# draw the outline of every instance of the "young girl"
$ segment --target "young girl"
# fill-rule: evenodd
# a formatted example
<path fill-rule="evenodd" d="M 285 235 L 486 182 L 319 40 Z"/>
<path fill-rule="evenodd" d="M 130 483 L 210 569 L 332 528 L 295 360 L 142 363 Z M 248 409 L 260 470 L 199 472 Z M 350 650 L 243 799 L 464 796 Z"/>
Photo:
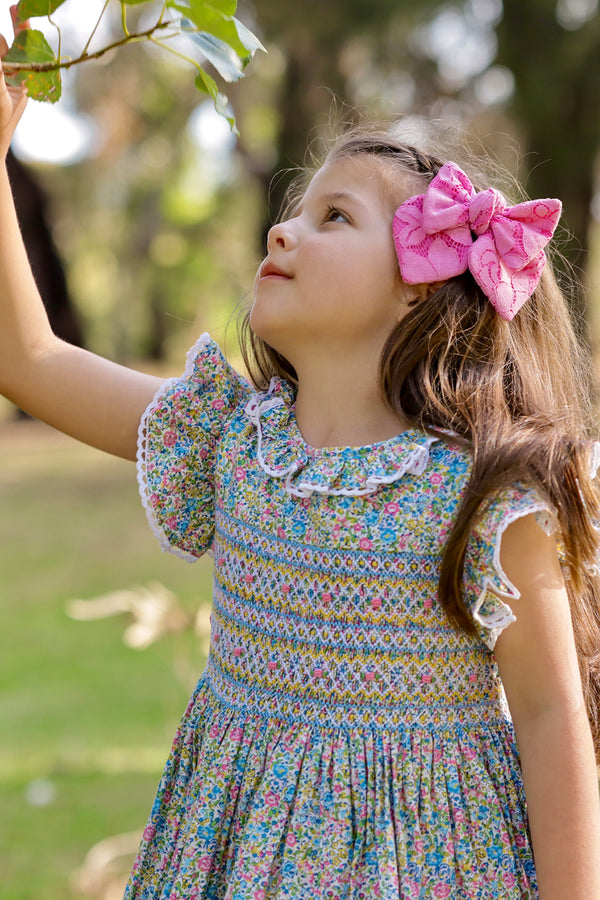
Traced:
<path fill-rule="evenodd" d="M 543 251 L 558 219 L 559 203 L 549 199 L 511 207 L 489 184 L 472 185 L 463 170 L 382 135 L 343 138 L 328 156 L 285 221 L 271 228 L 246 329 L 246 358 L 255 386 L 237 374 L 205 334 L 191 350 L 184 377 L 163 383 L 57 341 L 49 328 L 20 238 L 5 172 L 0 182 L 0 388 L 22 408 L 82 440 L 123 457 L 135 458 L 139 426 L 138 476 L 148 517 L 164 548 L 192 561 L 212 547 L 215 567 L 210 657 L 174 742 L 126 894 L 127 900 L 290 900 L 400 898 L 591 900 L 600 897 L 600 817 L 595 762 L 599 629 L 596 570 L 598 496 L 592 480 L 598 459 L 585 433 L 576 344 Z M 0 150 L 5 153 L 25 99 L 0 83 Z"/>

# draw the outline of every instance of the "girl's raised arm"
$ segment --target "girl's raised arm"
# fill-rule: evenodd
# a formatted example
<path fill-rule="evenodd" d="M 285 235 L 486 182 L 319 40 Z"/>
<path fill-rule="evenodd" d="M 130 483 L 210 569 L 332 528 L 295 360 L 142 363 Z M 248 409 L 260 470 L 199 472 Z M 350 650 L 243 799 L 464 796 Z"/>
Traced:
<path fill-rule="evenodd" d="M 526 516 L 509 526 L 503 537 L 501 561 L 506 574 L 521 593 L 521 598 L 509 601 L 517 619 L 498 637 L 495 652 L 514 723 L 520 752 L 534 854 L 539 883 L 540 900 L 589 900 L 600 897 L 600 803 L 593 745 L 582 691 L 567 594 L 563 582 L 554 539 L 545 535 L 532 516 Z"/>
<path fill-rule="evenodd" d="M 26 99 L 22 87 L 8 87 L 0 70 L 0 392 L 32 415 L 89 444 L 116 455 L 131 459 L 135 458 L 137 429 L 142 413 L 162 381 L 158 379 L 115 364 L 62 341 L 53 334 L 27 258 L 16 215 L 5 162 L 12 135 L 25 107 Z M 5 39 L 0 36 L 0 56 L 8 50 Z"/>

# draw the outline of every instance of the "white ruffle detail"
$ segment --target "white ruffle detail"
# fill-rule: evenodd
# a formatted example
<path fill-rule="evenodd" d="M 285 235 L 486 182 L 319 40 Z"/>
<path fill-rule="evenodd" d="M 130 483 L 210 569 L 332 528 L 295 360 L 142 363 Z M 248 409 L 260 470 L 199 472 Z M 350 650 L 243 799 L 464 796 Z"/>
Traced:
<path fill-rule="evenodd" d="M 147 447 L 146 442 L 148 421 L 160 404 L 165 395 L 173 384 L 183 378 L 188 378 L 193 372 L 197 357 L 204 348 L 211 342 L 210 335 L 205 332 L 198 339 L 188 352 L 186 358 L 186 364 L 183 376 L 178 376 L 168 379 L 160 386 L 152 400 L 146 408 L 141 418 L 138 430 L 136 470 L 140 496 L 151 531 L 157 539 L 163 552 L 168 552 L 190 563 L 196 562 L 198 557 L 171 544 L 168 540 L 155 514 L 151 503 L 147 479 Z"/>
<path fill-rule="evenodd" d="M 472 610 L 473 619 L 486 630 L 485 644 L 493 651 L 497 640 L 502 631 L 517 620 L 509 604 L 503 601 L 518 600 L 521 596 L 520 592 L 507 576 L 502 567 L 500 558 L 502 538 L 505 531 L 515 520 L 535 513 L 536 522 L 548 536 L 556 531 L 556 520 L 546 504 L 539 502 L 532 502 L 531 504 L 507 513 L 496 527 L 493 555 L 493 566 L 497 577 L 506 589 L 501 588 L 489 575 L 484 575 L 481 581 L 481 591 Z"/>
<path fill-rule="evenodd" d="M 361 447 L 311 448 L 306 445 L 296 424 L 293 408 L 294 397 L 291 387 L 278 378 L 273 378 L 267 392 L 254 395 L 245 408 L 247 418 L 255 425 L 257 432 L 257 459 L 262 470 L 271 477 L 283 480 L 285 492 L 302 499 L 315 493 L 343 496 L 360 496 L 374 493 L 381 485 L 393 483 L 407 474 L 421 476 L 428 465 L 431 445 L 440 440 L 415 430 L 409 431 L 381 443 Z"/>

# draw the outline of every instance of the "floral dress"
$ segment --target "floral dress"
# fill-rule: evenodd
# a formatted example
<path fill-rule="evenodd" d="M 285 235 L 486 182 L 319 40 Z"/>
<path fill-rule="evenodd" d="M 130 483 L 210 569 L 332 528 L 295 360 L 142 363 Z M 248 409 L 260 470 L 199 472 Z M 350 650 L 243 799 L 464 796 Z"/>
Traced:
<path fill-rule="evenodd" d="M 294 419 L 294 390 L 277 378 L 260 394 L 229 366 L 216 345 L 204 334 L 190 353 L 185 375 L 164 384 L 140 424 L 139 482 L 150 523 L 165 548 L 192 562 L 211 547 L 214 557 L 214 589 L 209 660 L 178 729 L 125 896 L 129 900 L 432 900 L 534 900 L 538 894 L 517 745 L 493 653 L 495 638 L 514 618 L 508 601 L 518 594 L 499 567 L 501 532 L 517 517 L 545 511 L 536 493 L 513 487 L 492 500 L 472 534 L 466 556 L 464 595 L 479 633 L 472 637 L 451 628 L 436 596 L 441 557 L 470 469 L 470 455 L 451 443 L 412 429 L 384 442 L 362 447 L 314 449 L 305 444 Z"/>

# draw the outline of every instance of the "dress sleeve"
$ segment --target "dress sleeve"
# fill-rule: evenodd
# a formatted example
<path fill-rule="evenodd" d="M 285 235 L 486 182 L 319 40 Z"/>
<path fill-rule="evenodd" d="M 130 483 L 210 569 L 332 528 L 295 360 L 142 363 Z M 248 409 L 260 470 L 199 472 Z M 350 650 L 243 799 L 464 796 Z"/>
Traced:
<path fill-rule="evenodd" d="M 493 650 L 497 639 L 501 632 L 516 619 L 510 605 L 510 600 L 519 598 L 520 592 L 509 580 L 502 568 L 500 560 L 501 541 L 504 532 L 511 523 L 524 516 L 535 514 L 537 523 L 548 535 L 557 531 L 557 522 L 551 506 L 535 490 L 512 487 L 502 491 L 489 501 L 471 533 L 466 549 L 463 586 L 464 602 L 470 611 L 480 637 L 489 649 Z"/>
<path fill-rule="evenodd" d="M 162 548 L 192 563 L 210 547 L 214 531 L 214 470 L 218 445 L 240 403 L 246 404 L 251 394 L 250 385 L 227 363 L 218 346 L 204 333 L 188 353 L 186 369 L 183 376 L 165 381 L 143 414 L 139 427 L 137 468 L 140 493 L 149 523 Z"/>

